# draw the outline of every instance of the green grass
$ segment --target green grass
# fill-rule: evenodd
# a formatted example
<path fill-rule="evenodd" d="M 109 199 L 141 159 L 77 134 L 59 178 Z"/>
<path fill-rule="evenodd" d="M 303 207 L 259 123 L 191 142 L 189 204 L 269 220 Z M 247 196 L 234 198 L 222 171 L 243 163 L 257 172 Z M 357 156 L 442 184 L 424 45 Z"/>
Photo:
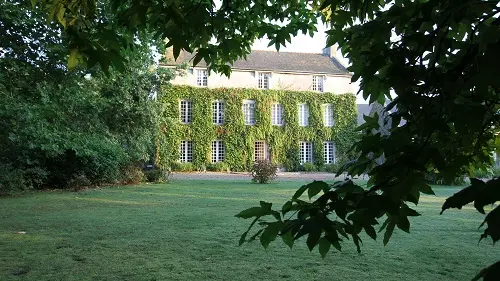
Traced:
<path fill-rule="evenodd" d="M 0 280 L 262 280 L 469 280 L 483 267 L 495 261 L 500 251 L 488 241 L 477 243 L 481 231 L 478 227 L 484 217 L 468 206 L 461 210 L 450 210 L 439 216 L 440 205 L 445 198 L 458 190 L 457 188 L 436 188 L 437 196 L 424 196 L 417 209 L 423 216 L 412 219 L 411 235 L 398 230 L 385 248 L 380 239 L 376 242 L 365 237 L 361 255 L 357 253 L 351 242 L 344 244 L 344 252 L 332 252 L 323 260 L 315 249 L 312 253 L 308 251 L 303 240 L 290 251 L 279 239 L 266 250 L 257 242 L 237 247 L 239 237 L 251 221 L 234 218 L 235 213 L 252 206 L 256 206 L 261 199 L 282 204 L 304 182 L 285 182 L 266 185 L 251 184 L 241 181 L 176 181 L 166 185 L 146 185 L 108 188 L 74 192 L 39 192 L 17 198 L 0 198 Z M 26 234 L 15 234 L 26 230 Z"/>

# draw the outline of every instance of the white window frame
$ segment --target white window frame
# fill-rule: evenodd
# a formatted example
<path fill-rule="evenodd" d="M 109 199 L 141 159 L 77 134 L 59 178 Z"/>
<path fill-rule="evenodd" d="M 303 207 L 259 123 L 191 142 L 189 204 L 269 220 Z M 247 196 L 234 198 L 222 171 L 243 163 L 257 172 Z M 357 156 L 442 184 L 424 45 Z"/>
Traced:
<path fill-rule="evenodd" d="M 197 82 L 197 86 L 203 87 L 207 87 L 208 85 L 208 71 L 205 69 L 196 69 L 197 79 L 196 84 Z"/>
<path fill-rule="evenodd" d="M 313 91 L 322 92 L 324 92 L 324 81 L 325 77 L 320 75 L 313 75 L 312 87 Z"/>
<path fill-rule="evenodd" d="M 271 87 L 271 73 L 269 72 L 258 72 L 258 88 L 261 89 L 270 89 Z"/>
<path fill-rule="evenodd" d="M 192 122 L 193 112 L 193 105 L 191 100 L 183 99 L 179 101 L 179 104 L 180 122 L 184 124 L 191 124 Z"/>
<path fill-rule="evenodd" d="M 271 121 L 273 126 L 283 126 L 284 124 L 284 120 L 283 116 L 284 110 L 283 104 L 277 103 L 273 103 L 271 109 Z"/>
<path fill-rule="evenodd" d="M 336 162 L 336 148 L 335 144 L 331 141 L 327 141 L 323 142 L 323 149 L 324 163 L 327 164 L 335 164 Z"/>
<path fill-rule="evenodd" d="M 212 118 L 213 124 L 217 125 L 221 125 L 224 124 L 225 104 L 226 103 L 222 100 L 214 100 L 212 103 Z"/>
<path fill-rule="evenodd" d="M 312 142 L 305 141 L 301 141 L 300 144 L 300 156 L 299 154 L 300 160 L 300 164 L 302 165 L 305 163 L 312 163 L 313 161 L 313 157 L 312 152 L 313 154 L 313 149 Z"/>
<path fill-rule="evenodd" d="M 309 125 L 309 106 L 305 103 L 300 103 L 298 106 L 298 114 L 299 126 L 303 126 L 304 127 Z"/>
<path fill-rule="evenodd" d="M 256 123 L 255 116 L 255 112 L 256 104 L 255 100 L 243 100 L 242 109 L 244 121 L 246 125 L 255 125 Z"/>
<path fill-rule="evenodd" d="M 179 147 L 179 162 L 184 163 L 188 162 L 192 162 L 193 158 L 193 142 L 188 140 L 182 140 Z"/>
<path fill-rule="evenodd" d="M 333 127 L 334 125 L 334 111 L 333 104 L 323 104 L 322 107 L 323 123 L 325 127 Z"/>
<path fill-rule="evenodd" d="M 266 161 L 268 156 L 267 149 L 267 144 L 265 141 L 261 140 L 257 141 L 255 141 L 254 146 L 254 160 L 255 162 L 259 160 Z M 261 147 L 262 150 L 261 157 L 258 157 L 258 150 L 257 152 L 258 147 Z"/>
<path fill-rule="evenodd" d="M 212 163 L 223 162 L 225 159 L 225 149 L 224 142 L 221 140 L 216 140 L 212 141 L 212 156 L 211 161 Z"/>

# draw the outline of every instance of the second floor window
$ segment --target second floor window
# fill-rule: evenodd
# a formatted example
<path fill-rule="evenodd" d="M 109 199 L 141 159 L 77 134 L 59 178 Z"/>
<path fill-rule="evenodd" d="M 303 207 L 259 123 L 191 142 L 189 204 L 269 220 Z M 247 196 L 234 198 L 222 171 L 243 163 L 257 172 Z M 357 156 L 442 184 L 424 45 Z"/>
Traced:
<path fill-rule="evenodd" d="M 192 121 L 192 102 L 189 100 L 181 100 L 180 103 L 180 119 L 181 123 L 188 124 L 190 124 Z"/>
<path fill-rule="evenodd" d="M 322 105 L 323 113 L 323 120 L 324 126 L 328 127 L 332 127 L 334 124 L 334 117 L 333 108 L 333 104 L 324 104 Z"/>
<path fill-rule="evenodd" d="M 206 70 L 196 70 L 197 76 L 197 86 L 208 86 L 208 71 Z"/>
<path fill-rule="evenodd" d="M 243 103 L 243 108 L 242 106 L 244 120 L 246 125 L 255 125 L 255 100 L 244 100 Z"/>
<path fill-rule="evenodd" d="M 182 140 L 179 149 L 180 156 L 179 161 L 182 162 L 192 162 L 193 146 L 191 141 Z"/>
<path fill-rule="evenodd" d="M 224 114 L 225 106 L 224 101 L 217 100 L 212 103 L 213 116 L 212 114 L 213 120 L 213 124 L 220 125 L 224 123 Z"/>
<path fill-rule="evenodd" d="M 313 91 L 324 92 L 323 81 L 324 83 L 324 77 L 322 76 L 313 76 L 313 86 L 312 84 Z"/>
<path fill-rule="evenodd" d="M 270 78 L 271 74 L 269 73 L 258 73 L 258 88 L 263 89 L 269 89 L 270 87 Z"/>
<path fill-rule="evenodd" d="M 283 119 L 283 105 L 278 103 L 273 103 L 272 106 L 271 117 L 272 125 L 278 126 L 282 126 L 284 124 Z"/>
<path fill-rule="evenodd" d="M 307 104 L 303 103 L 299 104 L 298 112 L 299 116 L 299 126 L 308 126 L 309 114 L 309 109 Z"/>

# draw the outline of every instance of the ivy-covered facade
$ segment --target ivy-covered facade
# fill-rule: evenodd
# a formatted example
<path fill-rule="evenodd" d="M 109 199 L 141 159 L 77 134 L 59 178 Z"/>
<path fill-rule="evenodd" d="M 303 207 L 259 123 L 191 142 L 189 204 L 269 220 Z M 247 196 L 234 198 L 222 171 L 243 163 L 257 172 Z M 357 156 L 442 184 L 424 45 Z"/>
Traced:
<path fill-rule="evenodd" d="M 169 85 L 162 89 L 162 102 L 164 106 L 164 119 L 157 145 L 157 163 L 161 166 L 189 170 L 203 170 L 214 165 L 226 168 L 232 171 L 244 171 L 249 169 L 255 160 L 267 159 L 290 171 L 305 169 L 324 169 L 326 165 L 339 165 L 350 158 L 348 152 L 356 137 L 356 100 L 353 94 L 322 93 L 306 91 L 268 90 L 241 88 L 215 88 Z"/>

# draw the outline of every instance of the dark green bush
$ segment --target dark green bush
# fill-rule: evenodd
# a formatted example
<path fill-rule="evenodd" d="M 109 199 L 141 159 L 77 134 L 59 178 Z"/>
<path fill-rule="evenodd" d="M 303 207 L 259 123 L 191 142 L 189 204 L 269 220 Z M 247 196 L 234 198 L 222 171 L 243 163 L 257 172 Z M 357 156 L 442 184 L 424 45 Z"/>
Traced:
<path fill-rule="evenodd" d="M 161 169 L 155 168 L 156 169 L 146 170 L 144 171 L 144 175 L 147 182 L 152 182 L 157 183 L 166 181 L 165 180 L 165 173 L 167 172 Z"/>
<path fill-rule="evenodd" d="M 251 170 L 252 176 L 252 181 L 258 183 L 263 184 L 267 183 L 272 180 L 276 177 L 277 169 L 277 165 L 272 163 L 269 161 L 258 161 L 253 164 L 252 171 Z"/>
<path fill-rule="evenodd" d="M 193 164 L 194 163 L 188 162 L 183 163 L 179 162 L 174 162 L 172 165 L 172 169 L 173 171 L 186 172 L 190 172 L 195 171 L 195 168 Z"/>
<path fill-rule="evenodd" d="M 206 168 L 208 171 L 221 172 L 226 172 L 229 170 L 229 166 L 224 162 L 219 162 L 215 163 L 211 163 L 206 166 Z"/>
<path fill-rule="evenodd" d="M 129 166 L 125 168 L 124 168 L 122 172 L 122 174 L 123 178 L 122 178 L 121 182 L 125 184 L 136 184 L 141 182 L 144 181 L 145 177 L 143 171 L 139 167 L 133 166 Z"/>
<path fill-rule="evenodd" d="M 317 171 L 317 167 L 312 163 L 304 163 L 302 166 L 302 170 L 306 172 L 310 172 Z"/>
<path fill-rule="evenodd" d="M 330 173 L 337 173 L 338 169 L 339 169 L 339 165 L 335 164 L 325 164 L 323 167 L 323 171 Z"/>

